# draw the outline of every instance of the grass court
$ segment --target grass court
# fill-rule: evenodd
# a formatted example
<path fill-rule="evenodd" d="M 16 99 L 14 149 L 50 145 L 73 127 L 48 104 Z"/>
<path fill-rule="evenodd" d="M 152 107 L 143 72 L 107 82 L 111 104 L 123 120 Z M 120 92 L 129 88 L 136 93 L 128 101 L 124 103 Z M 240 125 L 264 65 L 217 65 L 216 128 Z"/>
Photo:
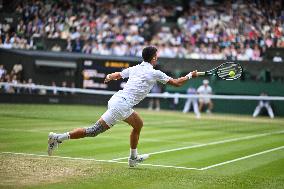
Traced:
<path fill-rule="evenodd" d="M 118 189 L 149 188 L 157 189 L 190 188 L 283 188 L 284 184 L 284 118 L 277 118 L 272 120 L 266 117 L 252 118 L 248 116 L 216 114 L 208 115 L 202 114 L 202 119 L 196 119 L 192 113 L 184 114 L 180 112 L 166 111 L 155 112 L 142 109 L 137 109 L 144 121 L 144 125 L 141 135 L 138 153 L 150 153 L 151 157 L 141 165 L 136 168 L 129 168 L 127 164 L 127 158 L 129 154 L 129 142 L 130 126 L 122 122 L 116 125 L 110 130 L 94 138 L 87 138 L 79 140 L 66 141 L 55 152 L 53 157 L 48 157 L 46 152 L 47 148 L 47 137 L 49 132 L 65 132 L 77 127 L 86 127 L 94 123 L 106 109 L 105 107 L 70 105 L 32 105 L 0 104 L 0 188 L 50 188 L 54 189 L 71 188 L 81 189 L 92 188 L 114 188 Z"/>

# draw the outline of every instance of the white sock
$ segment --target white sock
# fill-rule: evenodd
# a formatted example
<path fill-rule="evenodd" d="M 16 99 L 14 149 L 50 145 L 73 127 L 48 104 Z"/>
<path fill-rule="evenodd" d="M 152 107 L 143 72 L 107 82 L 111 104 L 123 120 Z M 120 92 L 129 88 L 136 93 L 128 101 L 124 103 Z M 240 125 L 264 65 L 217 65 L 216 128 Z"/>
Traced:
<path fill-rule="evenodd" d="M 137 156 L 137 149 L 130 149 L 130 157 L 131 159 L 135 159 Z"/>
<path fill-rule="evenodd" d="M 70 139 L 70 135 L 69 132 L 68 132 L 61 134 L 57 134 L 58 140 L 61 141 L 62 141 Z"/>

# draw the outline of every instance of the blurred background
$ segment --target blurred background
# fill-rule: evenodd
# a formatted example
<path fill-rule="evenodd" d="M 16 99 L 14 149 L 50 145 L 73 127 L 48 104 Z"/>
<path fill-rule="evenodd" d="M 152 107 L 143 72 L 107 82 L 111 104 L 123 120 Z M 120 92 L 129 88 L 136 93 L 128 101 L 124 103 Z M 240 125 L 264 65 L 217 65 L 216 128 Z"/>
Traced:
<path fill-rule="evenodd" d="M 109 95 L 106 91 L 116 91 L 122 89 L 125 81 L 115 81 L 108 84 L 103 83 L 104 77 L 108 74 L 140 63 L 142 50 L 145 46 L 152 45 L 159 49 L 159 63 L 158 68 L 173 77 L 180 77 L 193 70 L 206 71 L 226 61 L 237 61 L 244 67 L 244 73 L 241 79 L 237 81 L 222 81 L 215 77 L 207 78 L 213 95 L 253 95 L 256 99 L 229 100 L 231 99 L 213 99 L 205 108 L 201 107 L 200 98 L 197 103 L 198 109 L 205 112 L 245 114 L 252 116 L 261 102 L 256 96 L 284 96 L 284 37 L 283 33 L 284 25 L 284 16 L 283 1 L 279 0 L 168 0 L 123 0 L 119 1 L 109 0 L 46 0 L 42 1 L 32 0 L 1 0 L 0 5 L 0 71 L 1 85 L 0 102 L 23 103 L 82 104 L 106 105 Z M 186 105 L 187 98 L 180 98 L 179 94 L 201 94 L 200 86 L 204 85 L 203 77 L 191 81 L 181 88 L 176 88 L 165 86 L 155 86 L 152 93 L 176 94 L 176 98 L 168 98 L 164 95 L 154 99 L 148 97 L 138 106 L 155 110 L 167 109 L 188 112 Z M 284 116 L 284 102 L 271 99 L 267 99 L 261 103 L 268 103 L 275 116 Z M 79 88 L 96 90 L 96 94 L 91 95 L 84 91 L 79 92 Z M 270 109 L 263 105 L 262 109 L 258 114 L 268 115 Z M 49 86 L 51 88 L 44 88 L 37 85 Z M 23 87 L 18 84 L 25 84 L 30 87 Z"/>

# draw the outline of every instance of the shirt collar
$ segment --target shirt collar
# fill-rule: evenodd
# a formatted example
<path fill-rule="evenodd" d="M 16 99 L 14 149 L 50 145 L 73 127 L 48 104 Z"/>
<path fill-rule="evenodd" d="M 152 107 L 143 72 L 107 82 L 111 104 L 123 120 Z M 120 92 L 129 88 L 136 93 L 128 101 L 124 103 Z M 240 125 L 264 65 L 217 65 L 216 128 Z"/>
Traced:
<path fill-rule="evenodd" d="M 141 64 L 141 65 L 146 66 L 152 67 L 153 69 L 153 65 L 151 63 L 143 61 Z"/>

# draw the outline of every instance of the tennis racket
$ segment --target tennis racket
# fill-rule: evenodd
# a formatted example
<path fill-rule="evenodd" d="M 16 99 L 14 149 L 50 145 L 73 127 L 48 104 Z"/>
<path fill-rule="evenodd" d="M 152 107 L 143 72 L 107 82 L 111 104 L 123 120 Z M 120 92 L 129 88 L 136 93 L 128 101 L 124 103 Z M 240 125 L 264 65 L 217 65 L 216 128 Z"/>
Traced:
<path fill-rule="evenodd" d="M 242 66 L 238 63 L 234 62 L 225 62 L 217 67 L 212 69 L 208 71 L 202 72 L 197 72 L 199 76 L 208 76 L 213 75 L 218 77 L 224 80 L 235 80 L 241 77 L 243 70 Z"/>

